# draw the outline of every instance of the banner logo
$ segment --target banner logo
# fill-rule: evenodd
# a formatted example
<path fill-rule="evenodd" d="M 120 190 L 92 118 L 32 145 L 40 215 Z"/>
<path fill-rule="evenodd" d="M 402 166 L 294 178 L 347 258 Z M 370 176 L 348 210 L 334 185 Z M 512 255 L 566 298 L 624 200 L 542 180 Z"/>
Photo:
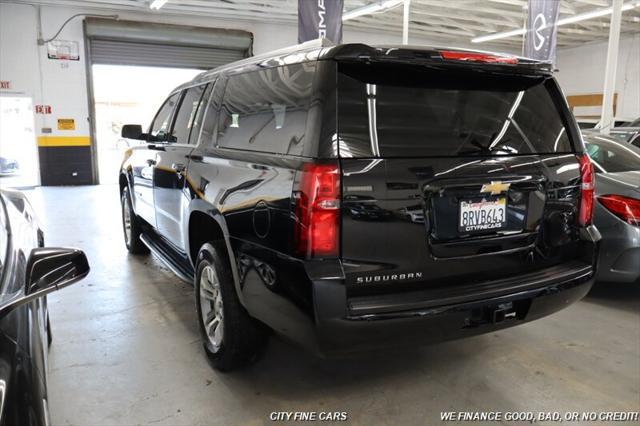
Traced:
<path fill-rule="evenodd" d="M 542 48 L 546 40 L 545 36 L 540 33 L 546 26 L 546 20 L 543 14 L 538 14 L 534 21 L 534 34 L 536 38 L 534 41 L 534 48 L 537 52 Z"/>

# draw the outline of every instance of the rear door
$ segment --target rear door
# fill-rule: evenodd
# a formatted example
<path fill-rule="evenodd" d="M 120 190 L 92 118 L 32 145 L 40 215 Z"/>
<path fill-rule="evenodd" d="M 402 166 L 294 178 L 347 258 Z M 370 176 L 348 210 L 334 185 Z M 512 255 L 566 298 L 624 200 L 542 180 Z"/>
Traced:
<path fill-rule="evenodd" d="M 573 138 L 576 127 L 569 123 L 560 93 L 553 79 L 543 75 L 520 75 L 462 68 L 442 69 L 391 64 L 341 64 L 338 77 L 338 134 L 343 180 L 342 252 L 351 295 L 417 290 L 439 291 L 456 287 L 472 293 L 474 283 L 501 280 L 563 264 L 580 256 L 574 224 L 579 203 L 579 165 L 574 144 L 582 150 L 580 141 Z"/>
<path fill-rule="evenodd" d="M 133 170 L 133 200 L 135 204 L 136 214 L 141 217 L 148 223 L 155 227 L 156 225 L 156 214 L 154 204 L 153 175 L 157 160 L 157 155 L 166 143 L 174 109 L 179 99 L 180 94 L 177 93 L 170 96 L 158 111 L 149 129 L 149 139 L 147 144 L 143 146 L 135 147 L 132 151 L 131 163 L 134 165 Z"/>
<path fill-rule="evenodd" d="M 154 197 L 157 228 L 159 233 L 180 250 L 184 250 L 184 238 L 182 229 L 182 213 L 188 201 L 188 196 L 185 192 L 186 178 L 186 170 L 188 162 L 188 156 L 193 149 L 197 140 L 199 127 L 200 107 L 204 95 L 209 85 L 203 84 L 186 89 L 182 93 L 178 108 L 165 145 L 162 150 L 158 150 L 155 157 L 154 182 Z"/>

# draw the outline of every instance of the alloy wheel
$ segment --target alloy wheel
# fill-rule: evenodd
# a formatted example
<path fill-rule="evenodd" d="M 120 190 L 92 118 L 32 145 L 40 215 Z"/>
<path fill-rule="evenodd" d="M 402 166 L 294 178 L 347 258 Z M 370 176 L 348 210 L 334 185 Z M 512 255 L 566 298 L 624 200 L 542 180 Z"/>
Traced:
<path fill-rule="evenodd" d="M 123 196 L 122 211 L 123 209 L 123 220 L 124 236 L 126 245 L 129 246 L 131 239 L 132 225 L 131 221 L 130 206 L 129 200 L 126 192 Z"/>
<path fill-rule="evenodd" d="M 214 268 L 208 265 L 203 268 L 200 278 L 200 303 L 201 317 L 207 337 L 213 347 L 213 351 L 217 352 L 220 348 L 222 344 L 224 335 L 224 317 L 222 296 L 220 290 L 220 283 Z"/>

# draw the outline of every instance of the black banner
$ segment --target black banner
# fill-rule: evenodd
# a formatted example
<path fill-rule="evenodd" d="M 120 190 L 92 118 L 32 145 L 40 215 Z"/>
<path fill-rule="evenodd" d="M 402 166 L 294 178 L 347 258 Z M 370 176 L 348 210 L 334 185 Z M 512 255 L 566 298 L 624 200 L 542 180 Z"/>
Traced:
<path fill-rule="evenodd" d="M 556 50 L 557 28 L 556 23 L 558 19 L 559 13 L 560 0 L 529 0 L 528 5 L 528 12 L 527 29 L 525 37 L 524 52 L 524 56 L 553 63 L 555 62 Z"/>
<path fill-rule="evenodd" d="M 298 43 L 302 43 L 311 40 L 322 38 L 326 38 L 337 44 L 341 43 L 342 39 L 342 24 L 343 0 L 298 0 Z"/>

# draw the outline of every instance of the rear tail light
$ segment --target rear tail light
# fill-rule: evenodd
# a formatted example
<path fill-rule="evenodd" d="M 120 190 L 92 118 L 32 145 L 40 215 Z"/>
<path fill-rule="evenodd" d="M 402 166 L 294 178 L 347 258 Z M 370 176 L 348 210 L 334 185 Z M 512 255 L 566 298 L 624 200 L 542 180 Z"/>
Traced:
<path fill-rule="evenodd" d="M 581 192 L 579 216 L 579 224 L 582 226 L 587 226 L 592 224 L 593 219 L 594 197 L 595 192 L 594 169 L 588 154 L 584 154 L 579 156 L 578 155 L 581 180 Z"/>
<path fill-rule="evenodd" d="M 337 164 L 321 164 L 307 163 L 299 173 L 298 186 L 294 193 L 296 220 L 294 236 L 295 240 L 295 246 L 297 254 L 305 258 L 334 257 L 339 256 L 340 206 L 340 171 Z"/>
<path fill-rule="evenodd" d="M 511 56 L 500 56 L 482 53 L 458 51 L 440 51 L 440 54 L 443 59 L 476 62 L 487 63 L 510 64 L 518 64 L 518 58 Z"/>
<path fill-rule="evenodd" d="M 612 213 L 626 222 L 632 225 L 640 226 L 640 200 L 634 198 L 626 197 L 619 195 L 605 195 L 598 197 L 598 200 L 604 207 Z"/>

